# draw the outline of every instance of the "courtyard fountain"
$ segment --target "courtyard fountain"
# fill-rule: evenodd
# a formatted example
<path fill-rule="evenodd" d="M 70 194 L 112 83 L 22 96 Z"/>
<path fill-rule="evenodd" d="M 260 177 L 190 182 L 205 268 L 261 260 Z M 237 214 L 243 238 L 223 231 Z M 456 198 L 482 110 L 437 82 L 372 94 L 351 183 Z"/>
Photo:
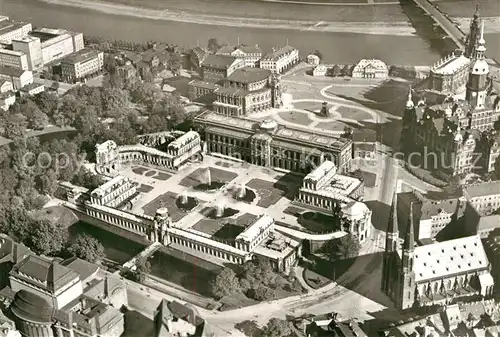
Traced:
<path fill-rule="evenodd" d="M 239 199 L 243 199 L 245 197 L 246 193 L 246 187 L 244 183 L 242 183 L 239 188 L 237 192 L 237 196 Z"/>
<path fill-rule="evenodd" d="M 246 186 L 243 182 L 241 185 L 235 187 L 234 189 L 234 193 L 233 195 L 236 200 L 250 203 L 254 200 L 256 196 L 255 192 L 248 188 Z"/>
<path fill-rule="evenodd" d="M 197 199 L 193 197 L 189 197 L 187 191 L 185 190 L 177 197 L 176 204 L 176 205 L 180 210 L 185 211 L 190 211 L 199 204 Z"/>
<path fill-rule="evenodd" d="M 219 181 L 212 181 L 212 179 L 211 172 L 209 167 L 207 167 L 205 171 L 205 173 L 200 173 L 200 178 L 201 183 L 193 187 L 196 190 L 206 191 L 208 192 L 217 190 L 224 186 L 224 183 L 223 183 Z"/>
<path fill-rule="evenodd" d="M 220 218 L 224 216 L 224 212 L 226 208 L 226 206 L 223 202 L 216 204 L 214 210 L 215 214 L 213 215 L 217 218 Z"/>
<path fill-rule="evenodd" d="M 239 213 L 239 211 L 235 209 L 228 207 L 226 201 L 221 200 L 216 203 L 210 208 L 209 212 L 204 215 L 208 217 L 208 218 L 215 219 L 225 218 L 230 217 L 238 213 Z"/>

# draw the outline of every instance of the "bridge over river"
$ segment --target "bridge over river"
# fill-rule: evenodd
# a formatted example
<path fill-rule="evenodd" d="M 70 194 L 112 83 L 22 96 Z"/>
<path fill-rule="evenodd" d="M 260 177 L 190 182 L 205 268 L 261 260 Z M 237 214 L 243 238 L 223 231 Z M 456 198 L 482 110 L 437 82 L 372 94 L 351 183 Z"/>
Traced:
<path fill-rule="evenodd" d="M 413 0 L 417 6 L 424 10 L 447 35 L 451 38 L 458 48 L 463 49 L 465 48 L 465 42 L 466 34 L 444 13 L 440 11 L 436 5 L 428 0 Z"/>

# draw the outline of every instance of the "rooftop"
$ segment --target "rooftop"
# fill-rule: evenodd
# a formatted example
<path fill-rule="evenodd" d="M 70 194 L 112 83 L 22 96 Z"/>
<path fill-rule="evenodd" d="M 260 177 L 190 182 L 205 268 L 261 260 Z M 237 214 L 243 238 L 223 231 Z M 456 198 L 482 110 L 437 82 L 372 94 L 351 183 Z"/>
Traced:
<path fill-rule="evenodd" d="M 53 35 L 47 36 L 46 40 L 44 42 L 42 38 L 42 48 L 45 48 L 60 42 L 65 40 L 68 39 L 72 38 L 72 36 L 70 34 L 66 33 L 65 34 L 54 36 Z"/>
<path fill-rule="evenodd" d="M 479 235 L 451 240 L 428 245 L 415 247 L 415 282 L 423 282 L 427 280 L 444 278 L 450 275 L 458 274 L 462 274 L 468 271 L 472 272 L 479 269 L 486 269 L 490 265 Z"/>
<path fill-rule="evenodd" d="M 32 90 L 37 89 L 41 87 L 44 87 L 44 84 L 42 83 L 37 83 L 33 82 L 21 88 L 20 91 L 27 92 L 31 91 Z"/>
<path fill-rule="evenodd" d="M 441 60 L 432 67 L 431 71 L 437 74 L 452 74 L 458 70 L 468 66 L 470 64 L 470 60 L 466 57 L 462 55 L 457 56 L 453 55 L 448 57 Z"/>
<path fill-rule="evenodd" d="M 387 69 L 387 65 L 382 61 L 377 59 L 362 59 L 356 64 L 355 68 L 361 68 L 370 67 L 381 70 L 385 70 Z"/>
<path fill-rule="evenodd" d="M 207 55 L 203 62 L 203 66 L 209 66 L 215 68 L 226 69 L 228 68 L 237 61 L 237 58 L 231 56 L 223 55 L 216 55 L 210 54 L 208 55 Z"/>
<path fill-rule="evenodd" d="M 257 246 L 253 250 L 254 253 L 268 258 L 275 259 L 283 258 L 287 256 L 297 248 L 300 244 L 299 242 L 278 232 L 274 231 Z"/>
<path fill-rule="evenodd" d="M 1 21 L 0 22 L 0 36 L 21 28 L 26 25 L 30 24 L 29 23 L 15 22 L 8 20 L 3 20 Z"/>
<path fill-rule="evenodd" d="M 61 62 L 62 63 L 68 64 L 72 64 L 72 65 L 88 61 L 97 58 L 101 52 L 97 51 L 98 50 L 89 49 L 85 48 L 71 55 L 64 58 Z"/>
<path fill-rule="evenodd" d="M 100 186 L 91 192 L 92 195 L 97 194 L 104 194 L 106 193 L 116 185 L 118 184 L 122 184 L 126 179 L 125 177 L 121 175 L 117 175 L 104 183 Z"/>
<path fill-rule="evenodd" d="M 74 271 L 80 275 L 80 279 L 83 281 L 87 280 L 91 276 L 96 274 L 99 270 L 99 266 L 81 259 L 74 257 L 61 262 L 63 263 L 60 264 Z"/>
<path fill-rule="evenodd" d="M 17 278 L 20 278 L 29 283 L 34 283 L 39 287 L 43 288 L 51 292 L 54 292 L 63 287 L 70 282 L 79 277 L 77 273 L 67 267 L 49 259 L 34 255 L 28 255 L 25 259 L 18 263 L 11 271 L 11 275 Z"/>
<path fill-rule="evenodd" d="M 495 181 L 487 182 L 465 185 L 464 188 L 465 196 L 469 199 L 477 197 L 489 196 L 494 195 L 500 195 L 500 179 Z"/>
<path fill-rule="evenodd" d="M 263 57 L 263 60 L 276 60 L 274 61 L 281 59 L 285 57 L 294 51 L 298 50 L 297 49 L 289 45 L 287 45 L 283 47 L 275 50 L 271 53 L 267 54 Z"/>
<path fill-rule="evenodd" d="M 312 180 L 317 182 L 318 181 L 332 171 L 337 171 L 337 167 L 336 166 L 333 162 L 329 161 L 324 161 L 322 164 L 317 167 L 304 178 L 306 180 Z"/>
<path fill-rule="evenodd" d="M 25 55 L 25 53 L 20 51 L 16 51 L 2 48 L 1 50 L 0 48 L 0 54 L 7 55 L 20 56 Z"/>
<path fill-rule="evenodd" d="M 261 215 L 259 218 L 255 219 L 253 223 L 249 224 L 242 233 L 239 234 L 236 238 L 236 240 L 243 240 L 248 242 L 252 242 L 256 237 L 268 228 L 274 223 L 274 219 L 267 215 Z"/>
<path fill-rule="evenodd" d="M 26 290 L 19 290 L 15 295 L 14 300 L 11 306 L 11 309 L 15 316 L 19 317 L 27 321 L 31 322 L 35 322 L 46 323 L 51 322 L 54 313 L 54 309 L 52 305 L 45 299 L 41 297 L 34 293 L 30 292 Z"/>
<path fill-rule="evenodd" d="M 193 131 L 189 131 L 179 137 L 169 144 L 168 147 L 180 148 L 181 147 L 194 139 L 200 138 L 200 136 L 197 132 Z"/>
<path fill-rule="evenodd" d="M 271 76 L 271 72 L 269 70 L 251 67 L 246 67 L 239 69 L 235 70 L 232 74 L 228 76 L 226 80 L 239 83 L 244 83 L 244 84 L 263 81 L 267 79 Z"/>
<path fill-rule="evenodd" d="M 193 80 L 189 82 L 189 85 L 195 87 L 203 88 L 212 90 L 216 88 L 217 86 L 217 84 L 210 82 L 198 80 Z"/>
<path fill-rule="evenodd" d="M 13 77 L 19 77 L 23 75 L 24 73 L 28 72 L 27 70 L 23 70 L 15 68 L 10 67 L 0 66 L 0 74 Z"/>

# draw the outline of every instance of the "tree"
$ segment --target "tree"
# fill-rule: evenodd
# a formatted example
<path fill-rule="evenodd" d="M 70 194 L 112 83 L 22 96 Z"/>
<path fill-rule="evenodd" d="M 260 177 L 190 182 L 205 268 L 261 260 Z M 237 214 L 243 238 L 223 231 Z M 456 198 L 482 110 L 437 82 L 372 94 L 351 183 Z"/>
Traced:
<path fill-rule="evenodd" d="M 95 238 L 87 234 L 79 234 L 76 238 L 74 243 L 71 244 L 68 248 L 68 253 L 74 256 L 87 261 L 93 263 L 100 260 L 104 257 L 104 248 L 102 244 Z"/>
<path fill-rule="evenodd" d="M 336 65 L 333 66 L 332 71 L 332 76 L 334 77 L 338 77 L 342 75 L 342 70 L 340 66 L 336 64 Z"/>
<path fill-rule="evenodd" d="M 177 53 L 169 53 L 169 57 L 167 60 L 167 66 L 174 74 L 178 74 L 180 69 L 182 69 L 182 62 L 181 55 Z"/>
<path fill-rule="evenodd" d="M 24 116 L 17 114 L 8 115 L 5 119 L 5 123 L 4 136 L 12 140 L 21 139 L 25 137 L 26 133 L 27 124 Z"/>
<path fill-rule="evenodd" d="M 248 297 L 249 297 L 258 301 L 261 301 L 272 300 L 276 298 L 276 294 L 273 290 L 268 287 L 264 286 L 258 286 L 260 287 L 250 289 L 248 292 Z"/>
<path fill-rule="evenodd" d="M 117 62 L 113 54 L 105 53 L 104 58 L 104 62 L 103 60 L 104 65 L 103 66 L 106 72 L 107 71 L 109 73 L 114 73 L 117 65 Z"/>
<path fill-rule="evenodd" d="M 216 38 L 212 37 L 213 38 L 209 38 L 207 45 L 208 52 L 209 51 L 215 53 L 216 51 L 220 49 L 221 45 Z"/>
<path fill-rule="evenodd" d="M 494 122 L 494 129 L 498 131 L 500 131 L 500 119 Z"/>
<path fill-rule="evenodd" d="M 38 188 L 40 192 L 41 193 L 49 195 L 54 195 L 54 194 L 57 189 L 58 185 L 57 178 L 57 174 L 55 170 L 51 168 L 45 172 L 45 174 L 39 176 L 38 184 Z"/>
<path fill-rule="evenodd" d="M 49 123 L 49 119 L 47 115 L 38 109 L 29 117 L 28 121 L 28 125 L 31 129 L 38 130 L 43 130 Z"/>
<path fill-rule="evenodd" d="M 495 172 L 496 179 L 500 179 L 500 156 L 495 160 L 494 167 L 494 174 Z"/>
<path fill-rule="evenodd" d="M 240 285 L 237 277 L 235 272 L 231 269 L 225 266 L 216 276 L 213 281 L 211 285 L 211 289 L 213 296 L 219 299 L 227 295 L 235 294 L 233 293 L 240 291 Z"/>
<path fill-rule="evenodd" d="M 341 75 L 344 76 L 351 76 L 351 67 L 350 65 L 346 65 L 342 68 Z"/>
<path fill-rule="evenodd" d="M 60 252 L 66 245 L 69 236 L 67 228 L 61 224 L 54 224 L 47 220 L 33 220 L 30 227 L 30 236 L 28 242 L 28 247 L 32 249 L 36 254 L 53 255 Z"/>
<path fill-rule="evenodd" d="M 107 88 L 103 90 L 102 94 L 104 111 L 108 112 L 112 110 L 118 109 L 122 109 L 128 106 L 130 100 L 129 93 L 125 90 L 117 88 Z"/>
<path fill-rule="evenodd" d="M 93 190 L 103 184 L 103 182 L 102 178 L 98 175 L 93 174 L 93 173 L 86 169 L 82 168 L 73 176 L 72 183 L 78 186 L 84 187 L 90 189 L 88 190 Z"/>
<path fill-rule="evenodd" d="M 132 273 L 132 279 L 137 282 L 142 283 L 145 281 L 146 277 L 151 271 L 151 265 L 149 261 L 147 259 L 143 258 L 139 258 L 136 262 L 136 267 L 134 271 Z"/>
<path fill-rule="evenodd" d="M 337 256 L 341 259 L 347 259 L 356 257 L 359 253 L 361 246 L 359 242 L 352 234 L 348 234 L 339 239 L 335 240 L 336 242 L 336 250 Z"/>
<path fill-rule="evenodd" d="M 320 51 L 316 49 L 316 51 L 315 49 L 312 53 L 312 55 L 316 55 L 320 60 L 323 60 L 323 54 L 320 52 L 322 51 Z"/>
<path fill-rule="evenodd" d="M 59 100 L 56 94 L 48 92 L 49 91 L 45 91 L 35 96 L 35 102 L 40 110 L 47 115 L 47 116 L 52 117 L 58 106 L 59 102 Z"/>
<path fill-rule="evenodd" d="M 267 337 L 287 337 L 292 334 L 292 329 L 289 322 L 285 320 L 276 318 L 271 318 L 267 325 L 263 328 L 262 332 L 262 336 Z"/>

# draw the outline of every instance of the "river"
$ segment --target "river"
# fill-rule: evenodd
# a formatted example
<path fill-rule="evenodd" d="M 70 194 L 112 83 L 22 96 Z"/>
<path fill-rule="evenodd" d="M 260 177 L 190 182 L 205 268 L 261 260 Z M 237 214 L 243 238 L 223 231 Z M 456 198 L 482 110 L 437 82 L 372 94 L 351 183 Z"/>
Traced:
<path fill-rule="evenodd" d="M 353 63 L 362 58 L 379 58 L 390 64 L 403 64 L 426 65 L 434 63 L 440 56 L 439 48 L 431 48 L 431 42 L 420 36 L 400 36 L 348 33 L 340 33 L 278 29 L 245 28 L 188 23 L 138 18 L 130 16 L 112 15 L 75 7 L 49 4 L 36 0 L 0 0 L 1 14 L 10 16 L 13 20 L 23 20 L 31 22 L 37 26 L 58 27 L 82 32 L 86 35 L 95 35 L 113 39 L 124 39 L 143 42 L 150 40 L 162 41 L 183 46 L 193 46 L 199 41 L 204 44 L 211 37 L 216 37 L 222 42 L 235 44 L 237 39 L 249 45 L 258 44 L 265 50 L 269 50 L 275 45 L 284 45 L 288 39 L 289 43 L 299 48 L 303 54 L 319 49 L 323 54 L 326 62 Z"/>

